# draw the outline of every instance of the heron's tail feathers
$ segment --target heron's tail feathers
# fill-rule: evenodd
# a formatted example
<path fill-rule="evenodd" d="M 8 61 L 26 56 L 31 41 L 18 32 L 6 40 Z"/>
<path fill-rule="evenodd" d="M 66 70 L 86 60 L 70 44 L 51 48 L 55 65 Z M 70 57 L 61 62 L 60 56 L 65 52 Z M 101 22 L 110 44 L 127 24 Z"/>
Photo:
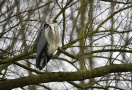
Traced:
<path fill-rule="evenodd" d="M 36 61 L 36 67 L 40 69 L 41 70 L 46 66 L 50 59 L 51 59 L 52 55 L 48 56 L 46 55 L 42 55 L 44 56 L 39 56 Z"/>

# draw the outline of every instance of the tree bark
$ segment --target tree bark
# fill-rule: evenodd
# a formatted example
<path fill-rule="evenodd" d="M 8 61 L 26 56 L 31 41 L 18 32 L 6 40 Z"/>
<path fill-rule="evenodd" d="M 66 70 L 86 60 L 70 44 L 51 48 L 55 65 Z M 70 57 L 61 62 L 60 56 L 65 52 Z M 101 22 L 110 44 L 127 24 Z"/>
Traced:
<path fill-rule="evenodd" d="M 33 75 L 28 76 L 20 78 L 10 80 L 0 81 L 0 90 L 6 90 L 15 88 L 19 87 L 23 87 L 28 85 L 32 85 L 40 83 L 56 82 L 69 81 L 79 81 L 92 78 L 98 77 L 106 75 L 110 73 L 123 72 L 127 72 L 132 71 L 132 64 L 112 64 L 114 65 L 109 65 L 100 67 L 85 71 L 81 72 L 51 72 L 50 75 L 46 73 L 43 74 Z M 51 78 L 50 76 L 51 74 Z"/>

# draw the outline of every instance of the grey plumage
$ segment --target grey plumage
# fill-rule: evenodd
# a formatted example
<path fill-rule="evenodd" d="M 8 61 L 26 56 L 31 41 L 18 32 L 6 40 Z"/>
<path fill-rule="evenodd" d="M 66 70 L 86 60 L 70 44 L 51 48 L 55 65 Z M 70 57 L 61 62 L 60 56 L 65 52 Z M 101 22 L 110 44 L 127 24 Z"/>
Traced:
<path fill-rule="evenodd" d="M 37 37 L 36 42 L 36 48 L 37 56 L 36 63 L 36 67 L 40 69 L 40 70 L 44 68 L 45 66 L 49 61 L 52 57 L 53 54 L 58 47 L 58 45 L 60 41 L 60 28 L 57 23 L 53 19 L 53 23 L 51 24 L 48 23 L 48 24 L 45 23 L 40 30 Z"/>

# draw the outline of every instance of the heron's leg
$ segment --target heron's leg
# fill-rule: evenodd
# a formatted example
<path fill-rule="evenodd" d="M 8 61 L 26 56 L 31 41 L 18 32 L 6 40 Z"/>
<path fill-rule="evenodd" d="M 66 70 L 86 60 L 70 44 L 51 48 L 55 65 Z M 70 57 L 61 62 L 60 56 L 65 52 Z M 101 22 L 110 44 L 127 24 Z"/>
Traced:
<path fill-rule="evenodd" d="M 46 73 L 53 79 L 49 72 L 48 73 L 47 67 L 47 63 L 48 63 L 46 58 Z"/>

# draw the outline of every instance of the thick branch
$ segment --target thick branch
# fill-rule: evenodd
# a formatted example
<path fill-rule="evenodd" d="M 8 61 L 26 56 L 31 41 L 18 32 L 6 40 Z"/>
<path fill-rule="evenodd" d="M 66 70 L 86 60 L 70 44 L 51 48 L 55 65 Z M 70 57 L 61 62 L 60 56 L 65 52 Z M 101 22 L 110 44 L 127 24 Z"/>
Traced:
<path fill-rule="evenodd" d="M 21 58 L 22 58 L 29 55 L 34 53 L 36 51 L 33 49 L 29 51 L 18 55 L 11 58 L 6 59 L 2 60 L 0 60 L 0 64 L 2 64 L 9 63 L 14 61 L 21 60 Z"/>
<path fill-rule="evenodd" d="M 56 82 L 69 81 L 81 81 L 81 80 L 93 78 L 102 76 L 106 75 L 110 73 L 123 72 L 127 72 L 132 71 L 132 64 L 116 64 L 112 65 L 104 66 L 89 70 L 81 72 L 52 72 L 49 74 L 53 77 L 52 78 L 46 73 L 42 74 L 34 75 L 29 76 L 16 79 L 9 80 L 3 81 L 0 82 L 0 90 L 13 89 L 11 88 L 23 87 L 28 85 L 32 85 L 40 83 Z"/>

